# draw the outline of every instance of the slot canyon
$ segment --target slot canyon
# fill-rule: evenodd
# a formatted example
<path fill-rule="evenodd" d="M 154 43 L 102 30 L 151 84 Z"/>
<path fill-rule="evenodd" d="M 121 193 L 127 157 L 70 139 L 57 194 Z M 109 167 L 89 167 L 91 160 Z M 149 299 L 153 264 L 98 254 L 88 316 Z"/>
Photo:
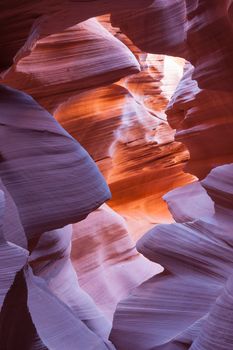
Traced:
<path fill-rule="evenodd" d="M 233 0 L 2 0 L 1 4 L 0 69 L 0 350 L 233 350 Z"/>

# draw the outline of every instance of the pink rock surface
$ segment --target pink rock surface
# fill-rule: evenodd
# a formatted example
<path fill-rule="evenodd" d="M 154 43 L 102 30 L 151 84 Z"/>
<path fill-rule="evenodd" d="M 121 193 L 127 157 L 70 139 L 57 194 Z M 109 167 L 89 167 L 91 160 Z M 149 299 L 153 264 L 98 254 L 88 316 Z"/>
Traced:
<path fill-rule="evenodd" d="M 233 59 L 233 47 L 232 43 L 233 35 L 231 16 L 232 12 L 232 6 L 231 1 L 223 1 L 223 2 L 203 0 L 201 1 L 154 1 L 150 7 L 133 11 L 126 11 L 120 14 L 112 14 L 112 24 L 120 27 L 122 31 L 132 39 L 133 43 L 148 52 L 153 53 L 166 53 L 172 55 L 184 57 L 192 63 L 194 67 L 184 78 L 179 86 L 170 106 L 167 111 L 169 123 L 172 127 L 177 129 L 176 140 L 186 144 L 190 153 L 191 159 L 186 170 L 200 178 L 204 178 L 213 167 L 232 162 L 232 138 L 232 89 L 233 75 L 231 63 Z M 218 141 L 218 147 L 212 147 L 212 143 Z M 225 137 L 219 137 L 223 132 Z M 175 121 L 179 118 L 179 124 Z"/>
<path fill-rule="evenodd" d="M 1 73 L 0 102 L 0 267 L 0 348 L 6 350 L 24 349 L 33 350 L 113 349 L 126 350 L 233 350 L 232 326 L 233 296 L 232 261 L 233 137 L 232 117 L 233 47 L 233 5 L 231 0 L 180 0 L 88 1 L 56 0 L 35 2 L 11 0 L 1 6 L 0 69 Z M 164 54 L 186 58 L 185 72 L 168 106 L 168 102 L 179 80 L 176 75 L 175 62 L 182 66 L 180 58 L 169 58 L 174 64 L 167 66 Z M 173 221 L 172 216 L 177 223 L 157 225 L 138 241 L 137 248 L 145 257 L 138 254 L 129 233 L 135 240 L 148 228 L 157 223 Z M 100 207 L 110 196 L 109 188 L 93 160 L 97 162 L 114 194 L 110 203 L 124 218 L 105 205 Z M 112 315 L 118 302 L 110 338 L 114 345 L 108 339 Z M 161 196 L 179 186 L 183 185 L 164 196 L 170 210 L 170 215 Z M 76 142 L 75 137 L 86 147 L 91 156 Z M 182 186 L 195 180 L 193 175 L 205 180 Z M 72 136 L 64 130 L 49 112 L 53 114 Z M 71 226 L 73 222 L 73 247 L 71 252 Z M 161 269 L 155 262 L 163 266 L 165 271 L 155 276 Z M 190 174 L 184 173 L 183 166 Z"/>
<path fill-rule="evenodd" d="M 97 307 L 89 295 L 80 287 L 77 276 L 70 259 L 72 226 L 70 225 L 61 229 L 48 232 L 42 234 L 36 246 L 30 256 L 29 261 L 35 275 L 42 278 L 46 282 L 46 286 L 51 294 L 56 297 L 61 303 L 66 305 L 71 310 L 76 324 L 78 322 L 80 330 L 76 335 L 81 338 L 77 343 L 77 339 L 71 339 L 69 344 L 66 339 L 62 340 L 58 340 L 59 337 L 63 338 L 63 334 L 58 334 L 57 339 L 53 339 L 52 334 L 60 331 L 55 329 L 46 329 L 52 327 L 50 320 L 46 321 L 46 313 L 40 315 L 40 320 L 36 312 L 34 318 L 39 321 L 37 329 L 40 335 L 40 329 L 42 337 L 49 338 L 45 343 L 52 347 L 55 341 L 57 347 L 63 349 L 66 345 L 72 348 L 77 344 L 83 344 L 91 349 L 94 345 L 101 348 L 105 348 L 100 339 L 105 339 L 106 344 L 106 348 L 114 348 L 108 342 L 108 338 L 111 326 Z M 70 331 L 69 326 L 64 325 L 64 331 Z M 60 322 L 63 322 L 63 317 L 59 317 Z M 75 329 L 78 324 L 71 326 Z"/>
<path fill-rule="evenodd" d="M 86 349 L 115 349 L 108 340 L 108 335 L 110 331 L 110 325 L 95 305 L 91 298 L 79 287 L 77 277 L 69 258 L 70 249 L 71 227 L 42 234 L 39 239 L 37 244 L 30 244 L 31 253 L 28 260 L 29 252 L 24 245 L 26 241 L 22 225 L 19 219 L 16 206 L 5 187 L 1 184 L 0 199 L 0 232 L 1 236 L 0 253 L 1 260 L 0 299 L 1 314 L 0 323 L 0 348 L 15 349 L 16 347 L 23 348 L 48 349 L 52 348 L 61 349 L 65 348 L 76 349 L 77 345 Z M 28 262 L 30 262 L 37 277 L 34 276 Z"/>
<path fill-rule="evenodd" d="M 42 233 L 46 228 L 63 226 L 66 222 L 81 220 L 108 198 L 109 190 L 95 164 L 81 146 L 59 126 L 52 116 L 27 95 L 2 85 L 1 90 L 1 171 L 3 182 L 0 200 L 1 200 L 1 281 L 0 300 L 2 309 L 0 323 L 1 348 L 15 349 L 16 343 L 20 348 L 59 349 L 76 349 L 78 343 L 84 349 L 115 349 L 107 339 L 110 331 L 110 325 L 95 305 L 91 298 L 79 287 L 77 277 L 69 258 L 71 229 Z M 30 254 L 29 261 L 35 272 L 36 278 L 29 266 L 27 245 L 23 227 L 26 231 Z M 85 194 L 87 201 L 82 200 Z M 64 191 L 67 187 L 66 198 Z"/>
<path fill-rule="evenodd" d="M 122 43 L 113 36 L 95 19 L 91 19 L 67 29 L 60 33 L 51 35 L 41 40 L 37 41 L 30 54 L 17 61 L 4 76 L 3 83 L 15 88 L 27 92 L 49 111 L 53 113 L 56 109 L 61 104 L 80 91 L 97 87 L 111 83 L 120 79 L 125 76 L 139 71 L 139 64 L 129 49 Z"/>
<path fill-rule="evenodd" d="M 51 34 L 62 32 L 64 29 L 86 20 L 89 18 L 103 14 L 118 11 L 124 9 L 134 9 L 150 5 L 153 0 L 128 0 L 126 3 L 125 0 L 121 0 L 114 2 L 110 0 L 74 1 L 68 0 L 64 1 L 58 0 L 53 0 L 48 3 L 44 0 L 39 3 L 33 2 L 33 3 L 28 0 L 22 3 L 18 3 L 14 0 L 11 0 L 3 5 L 0 18 L 2 23 L 0 48 L 2 53 L 1 58 L 1 70 L 5 70 L 11 66 L 13 62 L 28 54 L 33 47 L 36 41 Z"/>
<path fill-rule="evenodd" d="M 93 298 L 95 302 L 108 318 L 111 320 L 117 304 L 121 299 L 128 295 L 130 291 L 146 279 L 162 270 L 161 266 L 148 261 L 136 251 L 134 243 L 130 236 L 125 220 L 105 204 L 89 215 L 88 218 L 79 223 L 73 225 L 73 233 L 71 259 L 79 277 L 80 286 L 88 292 Z"/>
<path fill-rule="evenodd" d="M 198 86 L 196 81 L 191 78 L 193 71 L 193 66 L 187 65 L 185 69 L 185 73 L 178 86 L 176 91 L 169 104 L 166 111 L 170 125 L 177 130 L 175 139 L 185 144 L 189 150 L 190 156 L 190 160 L 186 168 L 190 172 L 202 179 L 210 170 L 218 165 L 232 162 L 233 157 L 232 153 L 233 147 L 233 128 L 232 124 L 233 96 L 232 92 L 207 89 L 201 90 Z"/>
<path fill-rule="evenodd" d="M 210 216 L 214 214 L 214 204 L 212 200 L 206 195 L 206 192 L 199 182 L 194 182 L 194 183 L 177 188 L 167 193 L 163 198 L 166 202 L 171 213 L 176 222 L 183 222 L 192 221 L 203 217 Z M 182 198 L 182 201 L 179 199 Z"/>
<path fill-rule="evenodd" d="M 83 92 L 69 99 L 66 103 L 62 104 L 55 114 L 56 118 L 71 135 L 81 143 L 94 159 L 105 177 L 112 192 L 112 199 L 109 205 L 126 218 L 130 226 L 130 231 L 135 239 L 156 222 L 167 221 L 171 220 L 166 205 L 161 198 L 163 194 L 175 187 L 194 180 L 193 176 L 183 173 L 182 168 L 188 156 L 187 152 L 181 144 L 174 142 L 174 132 L 167 124 L 166 120 L 162 120 L 148 111 L 144 105 L 144 99 L 154 93 L 158 100 L 157 108 L 162 112 L 160 105 L 160 91 L 159 84 L 156 85 L 152 78 L 144 83 L 140 91 L 139 79 L 136 75 L 128 79 L 125 88 L 116 84 Z M 136 97 L 132 96 L 128 89 L 132 90 L 139 86 L 135 93 Z M 167 101 L 164 97 L 163 105 Z"/>
<path fill-rule="evenodd" d="M 182 57 L 185 56 L 186 46 L 185 48 L 186 33 L 185 29 L 186 13 L 185 3 L 183 0 L 179 0 L 175 2 L 168 0 L 154 0 L 150 6 L 140 9 L 132 11 L 125 11 L 120 13 L 112 14 L 111 21 L 112 19 L 112 25 L 120 28 L 122 32 L 126 34 L 133 42 L 137 46 L 144 51 L 150 53 L 163 54 Z"/>
<path fill-rule="evenodd" d="M 134 46 L 127 37 L 110 26 L 109 15 L 86 21 L 58 33 L 39 39 L 27 56 L 19 58 L 11 69 L 4 76 L 3 82 L 29 93 L 41 104 L 50 111 L 55 111 L 55 116 L 65 129 L 84 146 L 94 159 L 107 179 L 113 196 L 111 206 L 127 219 L 131 233 L 135 239 L 156 223 L 173 220 L 161 198 L 169 190 L 194 180 L 193 176 L 183 173 L 183 164 L 188 160 L 188 153 L 183 145 L 174 141 L 174 131 L 169 127 L 164 110 L 182 74 L 183 62 L 180 67 L 170 60 L 170 71 L 167 63 L 170 58 L 157 55 L 148 55 Z M 121 79 L 118 85 L 99 87 Z M 140 67 L 142 71 L 138 74 L 131 74 L 139 71 Z M 167 78 L 173 72 L 172 80 Z"/>
<path fill-rule="evenodd" d="M 228 292 L 221 292 L 232 272 L 231 236 L 232 218 L 232 176 L 233 164 L 215 168 L 201 184 L 206 188 L 212 199 L 216 201 L 214 214 L 181 224 L 159 225 L 150 231 L 138 241 L 137 247 L 140 252 L 152 261 L 158 262 L 166 269 L 163 273 L 150 279 L 134 290 L 130 296 L 118 304 L 113 323 L 113 329 L 110 338 L 118 349 L 185 349 L 191 346 L 195 349 L 213 349 L 216 338 L 219 349 L 231 349 L 233 343 L 229 340 L 231 336 L 229 329 L 232 319 L 226 307 L 231 307 L 230 297 L 225 294 L 231 292 L 231 280 L 226 286 Z M 206 194 L 207 203 L 202 199 L 204 211 L 210 200 Z M 185 204 L 185 192 L 181 189 L 180 201 L 184 195 L 184 206 Z M 219 328 L 218 322 L 224 326 Z M 142 328 L 142 323 L 148 326 Z M 192 198 L 198 200 L 198 196 Z M 215 329 L 218 335 L 214 335 Z M 216 299 L 221 294 L 220 298 Z"/>

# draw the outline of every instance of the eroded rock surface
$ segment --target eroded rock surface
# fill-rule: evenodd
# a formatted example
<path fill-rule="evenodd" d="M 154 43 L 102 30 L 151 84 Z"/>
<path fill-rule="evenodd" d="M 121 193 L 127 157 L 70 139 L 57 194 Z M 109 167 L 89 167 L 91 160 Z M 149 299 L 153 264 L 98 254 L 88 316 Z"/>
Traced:
<path fill-rule="evenodd" d="M 233 350 L 232 327 L 232 195 L 233 129 L 232 124 L 233 40 L 233 5 L 231 0 L 206 0 L 62 1 L 56 0 L 35 2 L 11 0 L 2 4 L 0 18 L 1 22 L 0 141 L 0 348 L 6 350 L 24 349 L 87 350 L 98 349 Z M 134 242 L 150 227 L 150 231 L 137 242 L 138 254 Z M 103 203 L 111 197 L 107 182 L 112 193 L 110 207 Z M 110 338 L 111 320 L 118 301 Z M 167 201 L 169 212 L 161 196 Z"/>
<path fill-rule="evenodd" d="M 79 277 L 80 286 L 92 296 L 95 302 L 104 313 L 108 319 L 112 319 L 117 303 L 123 298 L 135 287 L 141 283 L 146 279 L 163 270 L 160 265 L 152 263 L 147 260 L 136 251 L 135 244 L 130 236 L 125 220 L 105 204 L 89 215 L 88 218 L 81 222 L 73 225 L 73 234 L 71 258 L 75 269 Z"/>
<path fill-rule="evenodd" d="M 202 191 L 198 197 L 192 196 L 192 201 L 197 201 L 194 205 L 204 209 L 205 216 L 200 219 L 196 212 L 191 214 L 188 221 L 184 222 L 184 214 L 178 209 L 182 200 L 186 204 L 190 189 L 195 188 L 197 184 L 188 185 L 188 190 L 181 188 L 179 199 L 176 194 L 180 190 L 175 191 L 172 205 L 176 221 L 181 222 L 169 225 L 159 225 L 143 236 L 137 243 L 137 248 L 144 256 L 153 261 L 159 263 L 165 268 L 164 272 L 150 279 L 134 290 L 128 298 L 119 303 L 114 317 L 112 334 L 110 338 L 118 349 L 189 349 L 210 349 L 214 347 L 217 341 L 218 349 L 231 349 L 232 344 L 229 331 L 232 318 L 230 314 L 231 304 L 230 300 L 231 286 L 231 280 L 226 284 L 232 273 L 231 230 L 233 222 L 232 207 L 232 175 L 233 165 L 226 165 L 213 170 L 201 184 L 209 192 Z M 225 325 L 221 327 L 218 323 L 218 318 Z M 218 335 L 213 336 L 215 328 Z M 215 207 L 211 203 L 210 198 L 214 201 Z M 225 284 L 227 289 L 223 291 Z M 148 325 L 142 328 L 142 324 Z"/>

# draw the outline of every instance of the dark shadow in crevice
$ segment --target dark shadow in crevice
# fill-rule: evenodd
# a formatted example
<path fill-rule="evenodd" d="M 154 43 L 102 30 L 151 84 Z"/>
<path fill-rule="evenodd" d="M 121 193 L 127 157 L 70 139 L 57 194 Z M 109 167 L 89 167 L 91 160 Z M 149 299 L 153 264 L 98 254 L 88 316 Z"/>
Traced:
<path fill-rule="evenodd" d="M 23 269 L 17 273 L 13 284 L 9 290 L 5 298 L 0 315 L 0 350 L 48 350 L 48 348 L 43 344 L 38 335 L 27 306 L 27 288 L 24 276 Z"/>

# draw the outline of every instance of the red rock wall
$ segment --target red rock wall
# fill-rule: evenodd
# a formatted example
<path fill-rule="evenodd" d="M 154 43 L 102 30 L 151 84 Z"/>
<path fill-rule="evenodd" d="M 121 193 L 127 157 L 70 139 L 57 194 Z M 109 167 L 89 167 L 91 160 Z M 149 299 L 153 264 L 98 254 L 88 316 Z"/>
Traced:
<path fill-rule="evenodd" d="M 9 350 L 22 349 L 132 349 L 195 350 L 233 350 L 232 327 L 231 229 L 232 225 L 232 165 L 232 150 L 232 54 L 232 2 L 214 0 L 82 1 L 16 2 L 12 0 L 2 5 L 1 18 L 0 161 L 1 189 L 0 194 L 0 307 L 0 348 Z M 178 56 L 186 60 L 183 77 L 178 85 L 184 61 L 162 55 Z M 136 251 L 134 241 L 150 228 L 149 232 L 138 241 L 137 249 L 145 258 Z M 176 223 L 170 224 L 173 220 L 161 198 L 170 190 L 164 197 Z M 111 197 L 107 182 L 112 193 L 111 208 L 102 204 Z M 110 339 L 111 320 L 116 307 Z M 194 183 L 195 175 L 204 181 Z"/>

